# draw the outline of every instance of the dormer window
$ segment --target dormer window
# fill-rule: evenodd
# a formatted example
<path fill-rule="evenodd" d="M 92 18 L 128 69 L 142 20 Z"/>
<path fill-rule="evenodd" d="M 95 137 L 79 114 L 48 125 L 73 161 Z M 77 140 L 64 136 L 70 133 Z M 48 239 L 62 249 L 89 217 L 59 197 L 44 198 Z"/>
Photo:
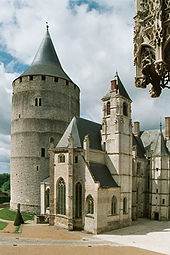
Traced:
<path fill-rule="evenodd" d="M 124 102 L 123 105 L 123 114 L 124 116 L 128 116 L 128 107 L 127 103 Z"/>
<path fill-rule="evenodd" d="M 107 115 L 110 115 L 110 102 L 107 102 L 106 109 L 107 111 Z"/>

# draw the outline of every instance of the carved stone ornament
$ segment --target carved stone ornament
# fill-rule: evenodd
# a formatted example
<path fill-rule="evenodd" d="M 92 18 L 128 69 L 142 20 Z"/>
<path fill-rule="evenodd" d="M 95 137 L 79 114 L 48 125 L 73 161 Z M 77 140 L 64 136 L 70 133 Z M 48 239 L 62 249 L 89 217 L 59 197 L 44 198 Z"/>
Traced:
<path fill-rule="evenodd" d="M 135 0 L 135 11 L 134 44 L 134 64 L 136 67 L 136 72 L 135 83 L 136 87 L 144 88 L 148 85 L 151 85 L 150 92 L 151 97 L 159 97 L 161 93 L 162 88 L 170 88 L 170 0 Z"/>

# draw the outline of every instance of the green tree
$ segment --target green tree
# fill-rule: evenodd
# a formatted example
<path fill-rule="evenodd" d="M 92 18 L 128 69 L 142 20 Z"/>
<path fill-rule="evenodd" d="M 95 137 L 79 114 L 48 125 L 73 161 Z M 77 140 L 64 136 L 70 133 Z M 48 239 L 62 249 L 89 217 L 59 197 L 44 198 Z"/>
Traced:
<path fill-rule="evenodd" d="M 2 191 L 6 191 L 10 190 L 10 180 L 8 179 L 7 181 L 2 184 L 1 189 Z"/>
<path fill-rule="evenodd" d="M 4 174 L 0 174 L 0 189 L 2 185 L 2 184 L 6 182 L 10 179 L 10 175 L 7 173 L 2 173 Z"/>

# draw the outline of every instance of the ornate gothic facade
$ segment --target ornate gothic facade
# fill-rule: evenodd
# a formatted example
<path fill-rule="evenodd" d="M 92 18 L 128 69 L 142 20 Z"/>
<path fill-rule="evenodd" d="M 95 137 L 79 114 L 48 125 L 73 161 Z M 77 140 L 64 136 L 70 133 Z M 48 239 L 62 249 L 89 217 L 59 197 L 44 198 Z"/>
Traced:
<path fill-rule="evenodd" d="M 170 80 L 170 0 L 135 0 L 135 12 L 134 45 L 134 63 L 136 67 L 136 74 L 135 83 L 136 87 L 145 88 L 149 83 L 151 86 L 150 93 L 151 97 L 156 97 L 160 96 L 162 88 L 170 88 L 169 84 Z"/>

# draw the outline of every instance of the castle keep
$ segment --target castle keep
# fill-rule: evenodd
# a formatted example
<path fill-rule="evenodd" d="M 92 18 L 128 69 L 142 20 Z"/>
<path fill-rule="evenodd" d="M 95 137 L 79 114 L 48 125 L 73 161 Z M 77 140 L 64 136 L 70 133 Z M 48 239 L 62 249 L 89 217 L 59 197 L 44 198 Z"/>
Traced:
<path fill-rule="evenodd" d="M 132 221 L 140 217 L 146 217 L 157 220 L 170 220 L 170 117 L 165 117 L 165 130 L 162 130 L 162 126 L 157 130 L 140 131 L 140 122 L 134 122 L 134 129 L 132 133 L 131 106 L 132 101 L 117 72 L 111 83 L 106 94 L 102 97 L 103 107 L 102 125 L 79 117 L 79 89 L 63 70 L 56 53 L 47 28 L 46 34 L 30 68 L 13 82 L 12 118 L 11 139 L 11 208 L 16 210 L 18 202 L 22 205 L 20 210 L 37 214 L 37 221 L 49 222 L 51 224 L 71 230 L 81 229 L 91 233 L 98 233 L 130 225 Z"/>
<path fill-rule="evenodd" d="M 12 111 L 11 136 L 11 160 L 10 164 L 11 182 L 11 201 L 10 205 L 12 209 L 16 210 L 17 206 L 17 202 L 21 204 L 21 210 L 32 213 L 40 213 L 40 182 L 49 176 L 49 156 L 48 152 L 49 140 L 52 136 L 57 144 L 65 129 L 73 116 L 79 116 L 79 87 L 75 85 L 62 68 L 51 40 L 49 32 L 47 27 L 47 31 L 39 49 L 30 68 L 13 82 Z"/>

